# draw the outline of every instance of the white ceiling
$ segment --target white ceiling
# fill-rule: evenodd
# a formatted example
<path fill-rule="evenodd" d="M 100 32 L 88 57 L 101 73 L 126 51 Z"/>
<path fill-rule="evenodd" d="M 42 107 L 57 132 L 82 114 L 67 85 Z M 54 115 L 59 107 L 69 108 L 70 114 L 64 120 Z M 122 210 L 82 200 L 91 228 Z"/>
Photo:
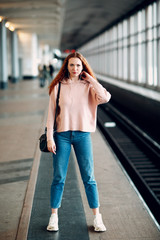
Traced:
<path fill-rule="evenodd" d="M 25 32 L 33 33 L 37 33 L 40 43 L 44 43 L 56 48 L 59 47 L 62 31 L 64 15 L 65 4 L 65 0 L 0 0 L 0 16 L 6 17 L 6 20 L 10 22 L 17 30 Z"/>
<path fill-rule="evenodd" d="M 141 9 L 145 6 L 154 1 L 155 0 L 66 0 L 65 11 L 65 19 L 62 34 L 61 49 L 65 49 L 67 48 L 72 49 L 72 48 L 76 49 L 97 35 L 121 20 L 127 17 L 135 12 L 139 9 Z"/>
<path fill-rule="evenodd" d="M 5 17 L 7 21 L 11 22 L 16 29 L 20 31 L 32 33 L 37 33 L 40 43 L 49 44 L 52 48 L 70 49 L 77 48 L 93 37 L 101 32 L 105 29 L 113 24 L 118 20 L 124 18 L 127 14 L 131 14 L 134 9 L 141 8 L 155 0 L 0 0 L 0 16 Z"/>

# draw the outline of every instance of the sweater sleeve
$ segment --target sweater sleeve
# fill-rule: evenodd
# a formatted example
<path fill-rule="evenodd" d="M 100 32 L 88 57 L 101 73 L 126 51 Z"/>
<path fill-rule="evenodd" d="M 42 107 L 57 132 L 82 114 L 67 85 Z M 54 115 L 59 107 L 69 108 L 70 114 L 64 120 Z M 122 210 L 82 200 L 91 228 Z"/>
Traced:
<path fill-rule="evenodd" d="M 50 96 L 49 101 L 48 113 L 47 124 L 47 141 L 51 140 L 54 141 L 53 136 L 53 132 L 54 120 L 55 116 L 56 102 L 56 94 L 57 90 L 55 86 Z"/>
<path fill-rule="evenodd" d="M 90 85 L 91 93 L 93 97 L 94 97 L 97 103 L 97 105 L 100 104 L 106 103 L 110 100 L 111 96 L 111 95 L 98 81 L 94 80 L 90 83 Z"/>

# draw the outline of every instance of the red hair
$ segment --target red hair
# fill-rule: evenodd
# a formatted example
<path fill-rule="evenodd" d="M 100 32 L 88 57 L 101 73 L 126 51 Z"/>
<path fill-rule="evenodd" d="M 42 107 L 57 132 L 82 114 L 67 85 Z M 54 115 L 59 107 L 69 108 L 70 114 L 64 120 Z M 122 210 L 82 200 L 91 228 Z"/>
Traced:
<path fill-rule="evenodd" d="M 66 57 L 60 70 L 56 77 L 53 79 L 49 86 L 49 95 L 50 95 L 55 85 L 59 82 L 64 79 L 68 79 L 69 74 L 68 69 L 68 63 L 70 58 L 79 58 L 81 60 L 83 68 L 83 71 L 85 71 L 91 75 L 92 77 L 96 79 L 96 77 L 95 77 L 93 72 L 87 61 L 82 55 L 83 54 L 77 53 L 79 52 L 75 52 L 73 53 L 72 53 Z"/>

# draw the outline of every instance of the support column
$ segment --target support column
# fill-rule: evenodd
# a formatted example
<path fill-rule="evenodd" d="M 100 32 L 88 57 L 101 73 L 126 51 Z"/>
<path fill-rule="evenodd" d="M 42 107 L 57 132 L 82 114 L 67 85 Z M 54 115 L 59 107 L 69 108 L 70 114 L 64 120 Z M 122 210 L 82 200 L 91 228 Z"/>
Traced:
<path fill-rule="evenodd" d="M 4 19 L 1 23 L 0 21 L 0 88 L 2 89 L 6 89 L 8 86 L 8 70 L 7 63 L 8 65 L 7 60 L 7 31 L 5 25 L 6 21 Z"/>
<path fill-rule="evenodd" d="M 20 31 L 18 32 L 19 54 L 19 58 L 21 59 L 22 65 L 22 74 L 24 79 L 33 79 L 37 77 L 38 73 L 38 39 L 36 34 L 25 33 L 25 32 Z"/>
<path fill-rule="evenodd" d="M 16 30 L 12 32 L 11 33 L 11 43 L 12 55 L 11 59 L 12 71 L 11 81 L 14 83 L 16 83 L 19 79 L 19 69 L 18 54 L 18 43 L 17 34 Z"/>

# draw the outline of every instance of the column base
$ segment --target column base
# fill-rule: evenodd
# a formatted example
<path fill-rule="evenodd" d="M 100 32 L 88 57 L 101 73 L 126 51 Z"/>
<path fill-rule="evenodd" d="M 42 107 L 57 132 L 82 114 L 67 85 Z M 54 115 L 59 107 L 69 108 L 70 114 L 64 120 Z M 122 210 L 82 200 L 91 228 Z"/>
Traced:
<path fill-rule="evenodd" d="M 24 75 L 23 78 L 23 80 L 32 80 L 37 79 L 38 76 Z"/>
<path fill-rule="evenodd" d="M 10 80 L 11 83 L 17 83 L 19 80 L 19 78 L 13 77 L 11 77 Z"/>
<path fill-rule="evenodd" d="M 7 89 L 8 87 L 8 82 L 6 82 L 0 81 L 0 89 Z"/>

